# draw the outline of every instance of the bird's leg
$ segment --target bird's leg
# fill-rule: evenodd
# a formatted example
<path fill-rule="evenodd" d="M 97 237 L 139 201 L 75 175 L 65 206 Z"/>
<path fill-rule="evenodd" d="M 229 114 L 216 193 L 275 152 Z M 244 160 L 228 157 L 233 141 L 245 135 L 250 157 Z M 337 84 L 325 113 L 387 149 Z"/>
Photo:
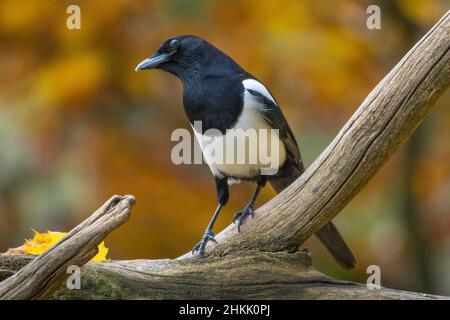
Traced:
<path fill-rule="evenodd" d="M 215 235 L 212 230 L 216 219 L 223 205 L 219 203 L 209 224 L 208 225 L 200 242 L 199 242 L 193 247 L 192 252 L 193 254 L 195 251 L 199 251 L 200 256 L 204 256 L 205 250 L 206 245 L 208 241 L 214 241 L 212 242 L 216 243 L 218 242 L 214 239 Z"/>
<path fill-rule="evenodd" d="M 216 184 L 218 199 L 218 205 L 209 224 L 208 225 L 200 242 L 195 245 L 192 250 L 192 255 L 195 251 L 199 252 L 200 256 L 204 256 L 205 250 L 206 245 L 208 241 L 212 241 L 216 243 L 215 236 L 212 230 L 215 222 L 217 218 L 222 207 L 227 203 L 228 199 L 228 189 L 227 178 L 223 178 L 221 179 L 216 177 Z"/>
<path fill-rule="evenodd" d="M 256 199 L 261 190 L 265 185 L 267 181 L 267 177 L 265 176 L 260 176 L 260 177 L 257 183 L 257 187 L 251 199 L 244 209 L 240 211 L 235 213 L 233 218 L 233 222 L 234 224 L 237 218 L 238 220 L 238 230 L 240 233 L 240 227 L 244 219 L 249 215 L 254 216 L 254 204 L 255 206 Z"/>

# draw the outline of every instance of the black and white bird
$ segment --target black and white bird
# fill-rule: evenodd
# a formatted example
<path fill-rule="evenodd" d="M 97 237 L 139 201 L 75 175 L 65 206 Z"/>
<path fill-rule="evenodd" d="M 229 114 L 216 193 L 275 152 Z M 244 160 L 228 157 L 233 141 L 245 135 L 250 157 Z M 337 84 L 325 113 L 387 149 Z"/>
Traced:
<path fill-rule="evenodd" d="M 206 41 L 196 36 L 186 35 L 171 38 L 165 41 L 154 54 L 137 65 L 136 71 L 148 69 L 161 69 L 176 76 L 183 82 L 183 102 L 185 111 L 201 147 L 205 147 L 202 143 L 202 136 L 210 129 L 217 129 L 224 139 L 229 129 L 278 129 L 277 136 L 279 140 L 277 173 L 273 175 L 262 175 L 263 167 L 260 161 L 249 163 L 213 163 L 203 151 L 204 157 L 214 175 L 217 192 L 218 205 L 201 241 L 193 249 L 203 257 L 207 241 L 215 241 L 212 229 L 221 208 L 227 203 L 229 196 L 228 185 L 231 180 L 243 180 L 256 182 L 257 186 L 253 196 L 243 210 L 235 214 L 233 221 L 237 220 L 239 229 L 246 216 L 253 216 L 256 197 L 268 181 L 277 192 L 281 192 L 304 172 L 304 168 L 297 143 L 289 126 L 274 97 L 264 85 L 241 67 L 227 55 Z M 353 255 L 334 225 L 330 222 L 315 234 L 326 247 L 339 264 L 346 268 L 352 268 L 356 262 Z M 194 123 L 201 120 L 200 132 L 196 131 Z"/>

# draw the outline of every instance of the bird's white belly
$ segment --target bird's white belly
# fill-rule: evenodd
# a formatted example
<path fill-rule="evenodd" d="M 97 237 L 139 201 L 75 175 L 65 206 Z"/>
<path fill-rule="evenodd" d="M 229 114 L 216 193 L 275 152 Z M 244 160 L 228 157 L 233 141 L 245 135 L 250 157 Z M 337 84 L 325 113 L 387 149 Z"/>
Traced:
<path fill-rule="evenodd" d="M 266 175 L 275 174 L 284 163 L 286 156 L 286 151 L 283 142 L 279 139 L 277 130 L 272 129 L 263 117 L 258 111 L 257 107 L 247 103 L 234 127 L 230 130 L 223 134 L 217 131 L 213 137 L 207 131 L 203 135 L 194 129 L 195 134 L 203 153 L 204 158 L 214 175 L 220 177 L 224 176 L 239 179 L 253 179 L 261 174 Z"/>

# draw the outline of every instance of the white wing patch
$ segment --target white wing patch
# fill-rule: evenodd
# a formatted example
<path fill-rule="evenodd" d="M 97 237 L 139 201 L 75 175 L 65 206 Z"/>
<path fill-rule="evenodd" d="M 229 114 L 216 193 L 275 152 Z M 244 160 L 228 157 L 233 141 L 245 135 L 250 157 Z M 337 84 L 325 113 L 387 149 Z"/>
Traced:
<path fill-rule="evenodd" d="M 253 90 L 258 92 L 270 100 L 276 105 L 275 99 L 273 98 L 267 89 L 263 84 L 256 80 L 252 79 L 247 79 L 243 81 L 242 82 L 242 83 L 245 89 L 248 90 Z"/>

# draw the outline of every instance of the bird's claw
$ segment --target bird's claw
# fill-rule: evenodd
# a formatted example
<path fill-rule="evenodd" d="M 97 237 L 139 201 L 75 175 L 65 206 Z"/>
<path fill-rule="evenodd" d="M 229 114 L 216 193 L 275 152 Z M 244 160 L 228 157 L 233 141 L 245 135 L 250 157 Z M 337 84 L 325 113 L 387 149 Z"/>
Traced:
<path fill-rule="evenodd" d="M 239 233 L 240 231 L 240 227 L 242 224 L 244 219 L 249 215 L 251 215 L 252 219 L 254 216 L 254 209 L 252 204 L 248 204 L 242 211 L 239 211 L 235 213 L 233 219 L 233 221 L 234 225 L 237 218 L 238 220 L 238 225 L 237 223 L 238 231 Z"/>
<path fill-rule="evenodd" d="M 213 237 L 215 237 L 214 233 L 210 230 L 206 230 L 204 234 L 200 242 L 199 242 L 194 246 L 192 250 L 192 254 L 194 254 L 196 250 L 197 251 L 198 251 L 200 256 L 204 256 L 205 252 L 205 248 L 208 241 L 213 241 L 211 242 L 217 243 L 216 239 Z"/>

